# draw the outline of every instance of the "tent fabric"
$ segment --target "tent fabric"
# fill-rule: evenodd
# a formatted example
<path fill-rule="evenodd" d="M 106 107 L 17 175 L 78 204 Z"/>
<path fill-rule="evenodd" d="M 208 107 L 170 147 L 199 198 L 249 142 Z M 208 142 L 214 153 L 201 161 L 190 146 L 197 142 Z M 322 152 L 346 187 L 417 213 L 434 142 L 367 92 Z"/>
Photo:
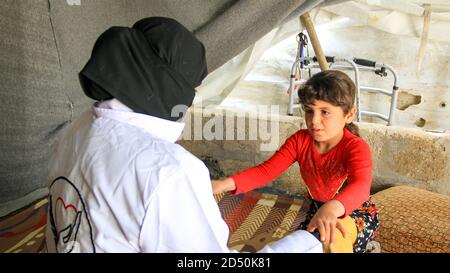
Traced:
<path fill-rule="evenodd" d="M 431 19 L 430 30 L 428 40 L 446 42 L 450 41 L 450 35 L 443 35 L 450 27 L 450 3 L 440 0 L 429 0 L 425 1 L 419 0 L 360 0 L 356 1 L 340 0 L 329 0 L 319 4 L 308 1 L 291 14 L 302 14 L 306 11 L 309 11 L 317 31 L 325 29 L 338 29 L 360 26 L 365 26 L 401 36 L 408 36 L 421 37 L 424 18 L 424 4 L 431 4 Z M 252 44 L 231 60 L 214 71 L 210 73 L 199 89 L 194 104 L 203 106 L 218 105 L 224 107 L 223 103 L 235 89 L 239 89 L 239 85 L 244 81 L 246 76 L 253 70 L 255 64 L 270 47 L 287 38 L 291 39 L 304 27 L 299 25 L 298 17 L 290 15 L 279 25 L 256 42 Z M 326 37 L 321 36 L 322 43 Z M 288 80 L 288 71 L 285 78 Z M 267 81 L 271 81 L 268 76 Z"/>
<path fill-rule="evenodd" d="M 46 166 L 51 144 L 54 140 L 58 131 L 71 119 L 71 105 L 62 84 L 62 77 L 58 55 L 48 14 L 48 6 L 47 1 L 21 1 L 9 0 L 0 2 L 0 29 L 2 29 L 0 43 L 0 79 L 1 83 L 0 92 L 0 124 L 1 128 L 0 143 L 0 215 L 6 214 L 10 208 L 20 207 L 45 192 L 39 190 L 46 183 Z"/>
<path fill-rule="evenodd" d="M 326 23 L 335 27 L 341 27 L 345 22 L 345 26 L 358 25 L 369 26 L 389 33 L 421 38 L 424 22 L 424 9 L 423 4 L 429 4 L 431 11 L 431 21 L 428 35 L 428 39 L 445 42 L 450 42 L 450 36 L 442 34 L 448 32 L 450 25 L 450 5 L 449 1 L 433 0 L 424 1 L 420 0 L 360 0 L 358 1 L 342 1 L 334 3 L 331 2 L 321 8 L 319 13 L 315 16 L 315 23 L 318 25 Z M 342 22 L 343 18 L 347 19 Z"/>
<path fill-rule="evenodd" d="M 0 216 L 5 215 L 45 195 L 47 167 L 51 146 L 62 129 L 90 106 L 92 102 L 82 92 L 77 75 L 88 59 L 95 40 L 103 31 L 112 26 L 130 26 L 139 19 L 151 16 L 162 16 L 175 18 L 195 33 L 198 38 L 205 44 L 207 55 L 208 70 L 212 71 L 234 57 L 286 19 L 294 17 L 324 1 L 318 0 L 294 0 L 290 1 L 278 0 L 267 1 L 249 0 L 217 0 L 213 1 L 195 0 L 188 1 L 168 0 L 98 0 L 94 1 L 76 0 L 2 0 L 0 4 L 0 28 L 2 29 L 0 43 L 0 77 L 2 84 L 0 88 L 0 122 L 2 130 L 0 136 Z"/>

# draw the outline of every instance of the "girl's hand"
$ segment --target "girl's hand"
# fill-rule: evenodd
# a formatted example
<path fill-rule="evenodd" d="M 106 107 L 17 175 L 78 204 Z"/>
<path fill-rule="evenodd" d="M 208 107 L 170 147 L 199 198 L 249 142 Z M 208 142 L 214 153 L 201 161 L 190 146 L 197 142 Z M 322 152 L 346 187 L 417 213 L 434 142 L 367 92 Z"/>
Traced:
<path fill-rule="evenodd" d="M 236 189 L 235 180 L 229 177 L 221 180 L 211 180 L 213 192 L 213 194 L 219 194 L 225 192 L 232 191 Z"/>
<path fill-rule="evenodd" d="M 341 223 L 336 219 L 345 213 L 345 209 L 339 201 L 335 200 L 331 200 L 323 205 L 316 213 L 310 222 L 307 228 L 308 232 L 312 232 L 318 228 L 320 235 L 320 241 L 325 244 L 332 244 L 335 240 L 335 233 L 337 228 L 341 232 L 344 238 L 346 238 L 346 231 L 344 227 Z"/>

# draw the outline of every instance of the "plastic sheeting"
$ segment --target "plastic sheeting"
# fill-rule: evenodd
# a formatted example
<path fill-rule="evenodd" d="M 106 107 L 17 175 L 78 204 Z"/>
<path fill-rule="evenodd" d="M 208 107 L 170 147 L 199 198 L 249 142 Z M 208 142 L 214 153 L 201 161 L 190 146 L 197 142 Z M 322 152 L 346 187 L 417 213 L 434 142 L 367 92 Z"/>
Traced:
<path fill-rule="evenodd" d="M 450 2 L 443 0 L 429 0 L 425 1 L 413 0 L 370 0 L 348 1 L 324 1 L 321 6 L 310 11 L 311 16 L 317 29 L 322 28 L 333 29 L 360 26 L 372 27 L 388 33 L 420 38 L 424 20 L 424 4 L 429 4 L 431 9 L 431 21 L 428 39 L 446 42 L 450 42 Z M 203 107 L 209 105 L 220 105 L 233 90 L 243 82 L 248 74 L 263 55 L 265 51 L 279 42 L 300 32 L 302 28 L 298 18 L 294 18 L 273 30 L 241 53 L 210 74 L 198 89 L 198 93 L 194 103 Z M 255 96 L 255 104 L 259 102 Z"/>

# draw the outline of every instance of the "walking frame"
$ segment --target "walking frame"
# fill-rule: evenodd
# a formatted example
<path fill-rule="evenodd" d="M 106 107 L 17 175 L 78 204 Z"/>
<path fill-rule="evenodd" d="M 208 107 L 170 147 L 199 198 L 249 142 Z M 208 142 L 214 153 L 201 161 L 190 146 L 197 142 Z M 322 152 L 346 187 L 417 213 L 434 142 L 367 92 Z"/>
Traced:
<path fill-rule="evenodd" d="M 326 56 L 327 61 L 333 69 L 349 69 L 354 71 L 354 80 L 356 87 L 356 92 L 355 105 L 357 113 L 357 122 L 361 122 L 361 116 L 375 117 L 386 121 L 388 126 L 394 125 L 395 112 L 398 94 L 398 74 L 392 66 L 385 64 L 379 64 L 374 61 L 358 58 L 353 58 L 353 60 L 331 56 Z M 301 73 L 301 69 L 308 69 L 311 77 L 311 69 L 318 67 L 316 57 L 302 56 L 295 61 L 291 69 L 289 89 L 289 101 L 288 112 L 287 114 L 292 116 L 295 108 L 300 108 L 300 103 L 294 103 L 294 98 L 296 94 L 296 86 L 301 93 L 301 81 L 296 78 L 297 73 Z M 376 112 L 362 110 L 360 104 L 360 97 L 361 91 L 372 93 L 378 93 L 391 97 L 389 115 Z M 392 73 L 394 80 L 392 92 L 382 88 L 367 86 L 360 86 L 360 70 L 366 70 L 371 71 L 382 77 L 387 77 L 388 71 Z"/>

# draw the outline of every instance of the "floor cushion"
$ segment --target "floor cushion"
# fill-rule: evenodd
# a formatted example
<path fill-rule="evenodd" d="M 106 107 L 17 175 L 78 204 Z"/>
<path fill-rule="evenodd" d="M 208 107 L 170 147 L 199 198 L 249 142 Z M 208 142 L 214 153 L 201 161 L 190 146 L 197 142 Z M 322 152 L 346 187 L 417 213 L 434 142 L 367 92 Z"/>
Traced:
<path fill-rule="evenodd" d="M 395 186 L 379 192 L 371 197 L 379 209 L 381 225 L 377 235 L 376 240 L 380 243 L 382 252 L 435 252 L 450 253 L 450 197 L 448 196 L 409 186 Z"/>

